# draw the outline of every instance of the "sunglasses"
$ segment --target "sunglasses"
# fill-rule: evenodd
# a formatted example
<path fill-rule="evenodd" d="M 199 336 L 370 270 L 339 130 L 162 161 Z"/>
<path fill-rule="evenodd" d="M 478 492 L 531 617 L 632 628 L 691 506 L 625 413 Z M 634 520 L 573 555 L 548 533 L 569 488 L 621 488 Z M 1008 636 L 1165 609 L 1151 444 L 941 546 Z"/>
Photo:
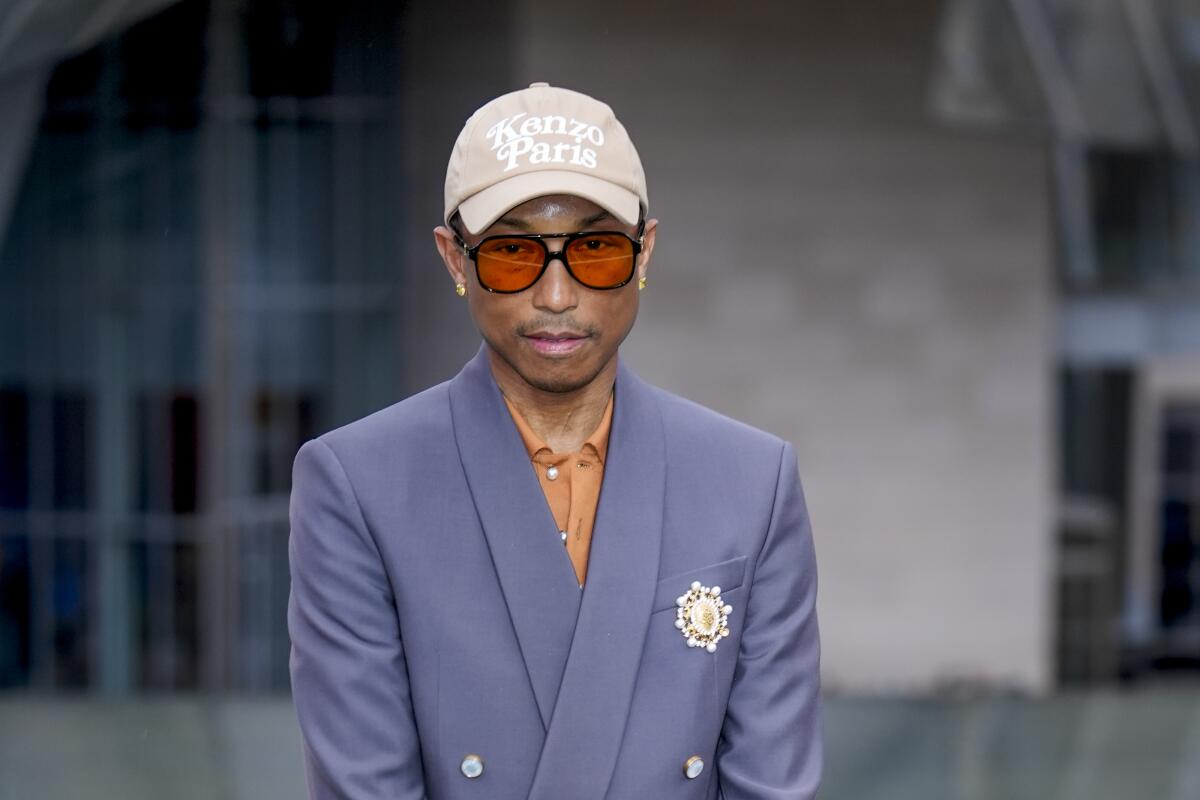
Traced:
<path fill-rule="evenodd" d="M 642 250 L 644 222 L 639 222 L 637 240 L 622 232 L 607 231 L 543 234 L 506 234 L 489 236 L 470 248 L 456 232 L 455 238 L 458 244 L 475 264 L 478 282 L 485 290 L 495 293 L 517 293 L 529 288 L 541 278 L 552 260 L 560 259 L 569 274 L 586 288 L 601 290 L 616 289 L 628 283 L 633 277 L 637 256 Z M 564 239 L 561 250 L 551 252 L 545 243 L 546 239 Z"/>

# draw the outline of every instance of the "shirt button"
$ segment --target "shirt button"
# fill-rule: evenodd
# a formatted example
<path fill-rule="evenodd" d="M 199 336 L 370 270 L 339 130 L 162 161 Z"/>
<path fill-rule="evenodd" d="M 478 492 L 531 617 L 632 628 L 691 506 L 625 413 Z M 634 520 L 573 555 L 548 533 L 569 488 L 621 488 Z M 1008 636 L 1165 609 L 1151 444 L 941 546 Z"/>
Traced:
<path fill-rule="evenodd" d="M 469 779 L 474 779 L 482 775 L 484 768 L 483 760 L 480 756 L 473 754 L 469 754 L 463 758 L 460 767 L 462 774 Z"/>
<path fill-rule="evenodd" d="M 704 768 L 704 761 L 700 756 L 694 755 L 686 760 L 684 766 L 684 773 L 688 779 L 695 779 L 701 774 Z"/>
<path fill-rule="evenodd" d="M 554 480 L 558 477 L 559 471 L 556 466 L 552 466 L 548 468 L 546 473 L 549 480 Z"/>

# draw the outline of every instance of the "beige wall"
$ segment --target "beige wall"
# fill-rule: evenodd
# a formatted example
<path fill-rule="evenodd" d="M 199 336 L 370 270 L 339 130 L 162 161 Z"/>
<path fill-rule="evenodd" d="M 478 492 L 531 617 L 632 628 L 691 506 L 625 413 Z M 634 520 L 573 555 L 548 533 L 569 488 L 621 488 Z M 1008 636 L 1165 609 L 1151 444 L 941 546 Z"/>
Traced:
<path fill-rule="evenodd" d="M 1045 153 L 1041 143 L 1008 141 L 941 127 L 929 119 L 925 104 L 937 2 L 663 3 L 615 2 L 603 7 L 525 0 L 517 5 L 515 86 L 540 79 L 590 92 L 612 103 L 639 145 L 648 174 L 652 210 L 661 220 L 660 245 L 639 322 L 623 352 L 646 378 L 795 442 L 814 524 L 821 571 L 820 604 L 827 686 L 854 690 L 913 689 L 963 682 L 1041 689 L 1050 682 L 1052 448 L 1050 243 Z"/>

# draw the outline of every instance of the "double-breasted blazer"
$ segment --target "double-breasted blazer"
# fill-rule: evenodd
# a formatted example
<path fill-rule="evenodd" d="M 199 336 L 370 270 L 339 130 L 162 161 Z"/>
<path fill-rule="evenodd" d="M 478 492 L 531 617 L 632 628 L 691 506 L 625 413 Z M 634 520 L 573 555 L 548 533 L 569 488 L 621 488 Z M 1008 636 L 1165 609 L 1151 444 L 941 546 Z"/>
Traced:
<path fill-rule="evenodd" d="M 291 504 L 289 623 L 292 690 L 303 740 L 307 782 L 315 799 L 662 800 L 797 800 L 814 797 L 822 769 L 816 571 L 810 526 L 792 445 L 643 382 L 619 358 L 610 438 L 585 587 L 580 587 L 539 484 L 482 349 L 452 380 L 305 443 L 295 458 Z M 675 624 L 677 600 L 694 582 L 720 587 L 730 630 L 713 651 L 691 646 Z"/>

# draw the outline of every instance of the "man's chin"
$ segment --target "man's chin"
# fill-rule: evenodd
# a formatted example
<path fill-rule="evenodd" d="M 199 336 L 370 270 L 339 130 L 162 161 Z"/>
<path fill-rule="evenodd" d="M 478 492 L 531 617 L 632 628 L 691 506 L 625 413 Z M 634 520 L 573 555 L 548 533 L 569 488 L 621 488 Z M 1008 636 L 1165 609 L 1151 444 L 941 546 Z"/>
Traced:
<path fill-rule="evenodd" d="M 516 363 L 514 368 L 518 375 L 529 385 L 544 392 L 555 393 L 569 393 L 584 388 L 593 381 L 600 372 L 599 368 L 592 368 L 581 359 L 557 359 L 548 363 Z"/>
<path fill-rule="evenodd" d="M 526 383 L 534 388 L 547 393 L 564 394 L 577 391 L 588 385 L 592 380 L 578 380 L 564 379 L 557 377 L 545 377 L 521 374 Z"/>

